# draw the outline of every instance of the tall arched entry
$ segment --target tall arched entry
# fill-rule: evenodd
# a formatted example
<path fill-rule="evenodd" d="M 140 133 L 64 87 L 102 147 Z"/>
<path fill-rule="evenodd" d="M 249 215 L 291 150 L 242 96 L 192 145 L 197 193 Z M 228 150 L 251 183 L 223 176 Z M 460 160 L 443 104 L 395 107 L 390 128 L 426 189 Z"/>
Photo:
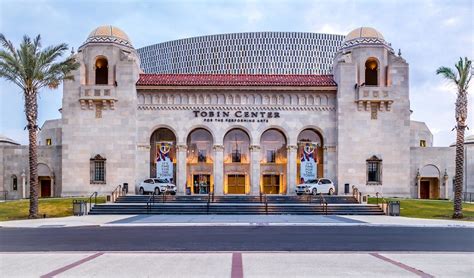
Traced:
<path fill-rule="evenodd" d="M 284 134 L 280 131 L 276 129 L 269 129 L 262 134 L 260 142 L 261 152 L 261 161 L 260 166 L 261 170 L 260 187 L 261 192 L 268 194 L 282 194 L 286 193 L 287 161 L 287 140 Z"/>
<path fill-rule="evenodd" d="M 248 194 L 250 191 L 250 138 L 248 134 L 241 129 L 231 129 L 224 137 L 224 185 L 225 183 L 224 192 L 226 194 Z"/>
<path fill-rule="evenodd" d="M 302 183 L 307 180 L 312 179 L 319 178 L 324 176 L 323 167 L 323 141 L 322 137 L 319 132 L 313 129 L 306 129 L 301 131 L 297 139 L 298 143 L 297 158 L 297 177 L 296 184 Z"/>
<path fill-rule="evenodd" d="M 436 199 L 440 198 L 440 172 L 438 168 L 434 165 L 425 165 L 419 173 L 419 199 Z"/>
<path fill-rule="evenodd" d="M 194 194 L 207 194 L 213 191 L 213 186 L 214 181 L 213 172 L 213 138 L 210 132 L 202 128 L 194 129 L 188 136 L 187 141 L 187 183 L 191 188 L 191 192 Z"/>
<path fill-rule="evenodd" d="M 160 128 L 155 130 L 151 136 L 150 141 L 151 148 L 150 151 L 150 177 L 166 179 L 172 183 L 176 183 L 176 165 L 177 161 L 176 157 L 176 136 L 170 129 L 166 128 Z"/>

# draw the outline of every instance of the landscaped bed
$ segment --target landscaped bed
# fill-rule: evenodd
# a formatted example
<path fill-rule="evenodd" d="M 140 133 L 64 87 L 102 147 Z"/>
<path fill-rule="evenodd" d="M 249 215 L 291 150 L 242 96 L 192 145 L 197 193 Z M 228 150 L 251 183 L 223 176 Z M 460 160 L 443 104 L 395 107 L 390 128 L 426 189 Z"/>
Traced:
<path fill-rule="evenodd" d="M 401 207 L 400 212 L 401 216 L 418 218 L 439 219 L 452 219 L 453 209 L 453 200 L 429 200 L 411 199 L 395 198 L 391 198 L 387 200 L 400 201 L 400 205 Z M 463 203 L 463 208 L 464 220 L 470 221 L 474 221 L 474 204 L 470 203 Z M 369 204 L 376 204 L 376 198 L 371 197 L 369 200 Z M 379 197 L 379 203 L 381 200 Z"/>
<path fill-rule="evenodd" d="M 59 217 L 72 216 L 72 200 L 80 199 L 83 200 L 90 200 L 87 198 L 39 198 L 39 217 L 43 218 L 44 217 L 50 218 L 53 217 Z M 23 219 L 28 219 L 29 204 L 29 200 L 25 199 L 23 200 L 8 201 L 0 203 L 0 221 Z M 106 198 L 102 197 L 98 197 L 97 200 L 98 203 L 104 203 Z"/>

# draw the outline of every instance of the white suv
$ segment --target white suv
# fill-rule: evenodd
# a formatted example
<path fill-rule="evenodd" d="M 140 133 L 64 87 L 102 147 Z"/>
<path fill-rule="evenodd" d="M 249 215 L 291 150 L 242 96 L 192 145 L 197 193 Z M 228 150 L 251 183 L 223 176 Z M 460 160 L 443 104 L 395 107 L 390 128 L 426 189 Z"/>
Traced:
<path fill-rule="evenodd" d="M 171 195 L 175 195 L 176 193 L 176 185 L 170 183 L 167 179 L 151 178 L 143 181 L 139 184 L 138 188 L 139 194 L 151 193 L 153 192 L 157 195 L 164 193 L 170 193 Z"/>
<path fill-rule="evenodd" d="M 307 180 L 305 183 L 297 185 L 295 191 L 297 195 L 307 194 L 311 194 L 315 195 L 319 193 L 326 193 L 330 195 L 334 194 L 335 190 L 335 186 L 331 180 L 324 178 L 320 178 L 322 179 L 315 179 Z"/>

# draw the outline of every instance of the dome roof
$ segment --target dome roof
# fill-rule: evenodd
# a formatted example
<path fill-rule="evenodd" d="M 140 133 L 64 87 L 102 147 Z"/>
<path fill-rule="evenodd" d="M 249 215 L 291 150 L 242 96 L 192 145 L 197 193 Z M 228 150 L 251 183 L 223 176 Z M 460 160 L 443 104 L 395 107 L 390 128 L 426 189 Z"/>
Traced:
<path fill-rule="evenodd" d="M 470 135 L 465 138 L 464 144 L 474 144 L 474 134 L 472 135 Z"/>
<path fill-rule="evenodd" d="M 5 136 L 1 134 L 0 135 L 0 145 L 20 145 L 20 144 L 12 139 Z"/>
<path fill-rule="evenodd" d="M 84 44 L 91 42 L 98 43 L 114 43 L 133 48 L 132 44 L 129 38 L 125 32 L 118 28 L 114 26 L 108 25 L 103 25 L 105 26 L 100 26 L 93 30 L 89 35 Z"/>
<path fill-rule="evenodd" d="M 383 36 L 380 32 L 375 29 L 371 27 L 359 27 L 349 32 L 344 41 L 349 41 L 354 39 L 363 38 L 375 38 L 379 39 L 384 40 Z"/>
<path fill-rule="evenodd" d="M 360 27 L 355 29 L 348 33 L 343 42 L 342 46 L 339 51 L 344 51 L 349 48 L 357 46 L 383 46 L 387 48 L 393 54 L 393 50 L 390 44 L 386 42 L 383 36 L 380 32 L 375 29 L 371 27 Z"/>

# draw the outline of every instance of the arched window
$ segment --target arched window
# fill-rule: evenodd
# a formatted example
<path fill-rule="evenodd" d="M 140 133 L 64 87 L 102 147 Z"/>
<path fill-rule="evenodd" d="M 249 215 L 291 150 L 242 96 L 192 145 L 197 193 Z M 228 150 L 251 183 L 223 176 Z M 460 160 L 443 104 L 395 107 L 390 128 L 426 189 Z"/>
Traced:
<path fill-rule="evenodd" d="M 150 151 L 150 177 L 155 178 L 167 179 L 171 183 L 175 183 L 176 179 L 176 137 L 174 133 L 169 129 L 165 128 L 160 128 L 155 130 L 151 136 L 150 141 L 151 148 Z"/>
<path fill-rule="evenodd" d="M 95 84 L 100 85 L 107 85 L 108 83 L 108 62 L 106 58 L 102 57 L 101 57 L 97 59 L 95 65 L 95 76 L 96 80 Z"/>
<path fill-rule="evenodd" d="M 102 155 L 98 154 L 97 155 L 90 159 L 90 184 L 106 184 L 106 158 L 101 156 Z"/>
<path fill-rule="evenodd" d="M 209 193 L 209 190 L 214 191 L 212 186 L 213 182 L 213 138 L 210 132 L 202 128 L 194 129 L 188 136 L 187 141 L 187 183 L 191 188 L 192 193 L 197 194 L 205 194 Z"/>
<path fill-rule="evenodd" d="M 376 156 L 375 155 L 370 158 L 366 160 L 367 166 L 367 184 L 383 185 L 382 184 L 382 159 L 380 159 Z"/>
<path fill-rule="evenodd" d="M 231 129 L 224 137 L 224 173 L 225 185 L 224 192 L 227 194 L 245 194 L 250 192 L 250 138 L 246 132 L 240 129 Z"/>
<path fill-rule="evenodd" d="M 378 65 L 377 60 L 373 58 L 370 58 L 366 61 L 365 66 L 365 85 L 370 85 L 377 86 L 378 84 Z"/>
<path fill-rule="evenodd" d="M 302 183 L 308 180 L 313 179 L 320 177 L 323 177 L 323 140 L 321 135 L 316 131 L 312 129 L 304 129 L 298 136 L 297 141 L 298 139 L 297 166 L 297 184 Z"/>
<path fill-rule="evenodd" d="M 12 189 L 13 191 L 17 191 L 18 189 L 18 180 L 16 175 L 12 175 Z"/>
<path fill-rule="evenodd" d="M 260 142 L 261 152 L 261 191 L 267 194 L 278 194 L 286 192 L 286 179 L 287 157 L 287 143 L 285 135 L 280 131 L 276 129 L 269 129 L 262 134 Z"/>

